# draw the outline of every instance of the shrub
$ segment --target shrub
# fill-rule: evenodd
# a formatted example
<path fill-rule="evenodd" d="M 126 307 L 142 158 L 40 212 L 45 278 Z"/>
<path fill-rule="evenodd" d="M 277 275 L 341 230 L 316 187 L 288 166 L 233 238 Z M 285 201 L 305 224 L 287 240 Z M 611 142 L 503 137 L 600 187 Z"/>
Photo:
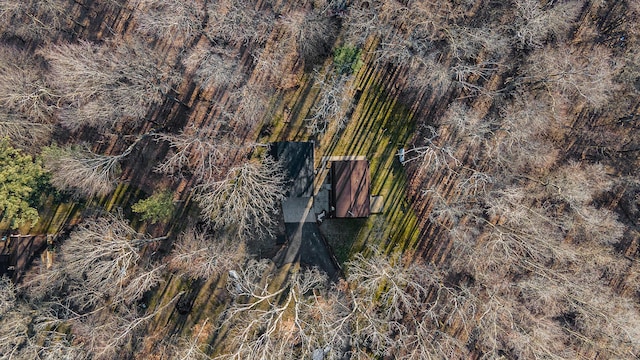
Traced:
<path fill-rule="evenodd" d="M 150 220 L 152 224 L 154 224 L 160 221 L 166 221 L 171 218 L 175 210 L 175 206 L 173 203 L 173 196 L 171 192 L 165 191 L 166 192 L 156 193 L 146 199 L 139 201 L 132 206 L 132 211 L 141 215 L 141 220 Z"/>

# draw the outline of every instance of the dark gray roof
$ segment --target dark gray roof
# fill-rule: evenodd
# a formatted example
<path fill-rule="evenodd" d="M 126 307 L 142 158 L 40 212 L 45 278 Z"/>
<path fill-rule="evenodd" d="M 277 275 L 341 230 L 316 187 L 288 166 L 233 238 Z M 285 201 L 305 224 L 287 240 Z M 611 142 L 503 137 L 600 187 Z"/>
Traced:
<path fill-rule="evenodd" d="M 314 142 L 276 142 L 271 144 L 270 150 L 269 154 L 276 160 L 280 161 L 284 166 L 290 181 L 289 186 L 288 197 L 311 197 L 313 194 L 314 170 Z"/>

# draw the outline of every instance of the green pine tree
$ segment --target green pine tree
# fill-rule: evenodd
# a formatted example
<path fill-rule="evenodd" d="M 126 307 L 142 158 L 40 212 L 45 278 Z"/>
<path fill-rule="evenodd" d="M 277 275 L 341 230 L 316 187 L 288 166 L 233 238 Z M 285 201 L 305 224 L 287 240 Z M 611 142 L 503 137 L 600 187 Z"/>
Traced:
<path fill-rule="evenodd" d="M 29 201 L 38 183 L 38 179 L 44 175 L 44 171 L 40 163 L 27 154 L 23 154 L 20 150 L 12 147 L 7 138 L 0 139 L 0 221 L 4 223 L 8 223 L 11 228 L 17 228 L 28 222 L 35 223 L 39 218 L 37 209 L 32 206 Z"/>
<path fill-rule="evenodd" d="M 175 210 L 175 206 L 173 203 L 173 193 L 166 191 L 164 192 L 156 193 L 146 199 L 138 201 L 137 203 L 133 204 L 132 209 L 133 212 L 141 214 L 141 220 L 150 220 L 152 224 L 154 224 L 159 221 L 167 221 L 172 217 Z"/>

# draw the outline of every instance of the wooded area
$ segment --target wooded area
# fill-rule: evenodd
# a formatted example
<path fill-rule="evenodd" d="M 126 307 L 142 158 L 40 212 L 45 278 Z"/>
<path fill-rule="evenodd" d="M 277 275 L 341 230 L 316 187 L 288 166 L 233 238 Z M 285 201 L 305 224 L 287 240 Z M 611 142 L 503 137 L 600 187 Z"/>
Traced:
<path fill-rule="evenodd" d="M 40 258 L 30 259 L 16 277 L 0 276 L 0 359 L 632 359 L 640 354 L 640 0 L 603 1 L 599 0 L 303 0 L 0 0 L 0 228 L 4 241 L 20 241 L 19 233 L 43 236 Z M 269 156 L 269 144 L 278 141 L 314 141 L 316 177 L 325 171 L 328 156 L 361 156 L 370 160 L 371 194 L 385 200 L 384 209 L 366 219 L 344 219 L 322 228 L 341 268 L 336 279 L 302 262 L 281 263 L 277 239 L 286 233 L 282 206 L 289 180 L 284 165 Z"/>

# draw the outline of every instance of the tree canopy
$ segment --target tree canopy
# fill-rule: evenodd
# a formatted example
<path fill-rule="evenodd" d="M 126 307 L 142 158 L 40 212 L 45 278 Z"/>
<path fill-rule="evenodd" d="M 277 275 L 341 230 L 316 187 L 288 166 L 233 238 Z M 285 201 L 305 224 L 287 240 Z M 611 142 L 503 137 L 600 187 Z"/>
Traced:
<path fill-rule="evenodd" d="M 38 213 L 36 209 L 32 207 L 28 200 L 36 186 L 38 178 L 45 173 L 38 161 L 34 161 L 30 155 L 24 154 L 19 150 L 12 147 L 7 139 L 5 138 L 0 140 L 0 220 L 3 222 L 8 222 L 12 228 L 16 228 L 28 222 L 35 223 L 38 219 Z"/>

